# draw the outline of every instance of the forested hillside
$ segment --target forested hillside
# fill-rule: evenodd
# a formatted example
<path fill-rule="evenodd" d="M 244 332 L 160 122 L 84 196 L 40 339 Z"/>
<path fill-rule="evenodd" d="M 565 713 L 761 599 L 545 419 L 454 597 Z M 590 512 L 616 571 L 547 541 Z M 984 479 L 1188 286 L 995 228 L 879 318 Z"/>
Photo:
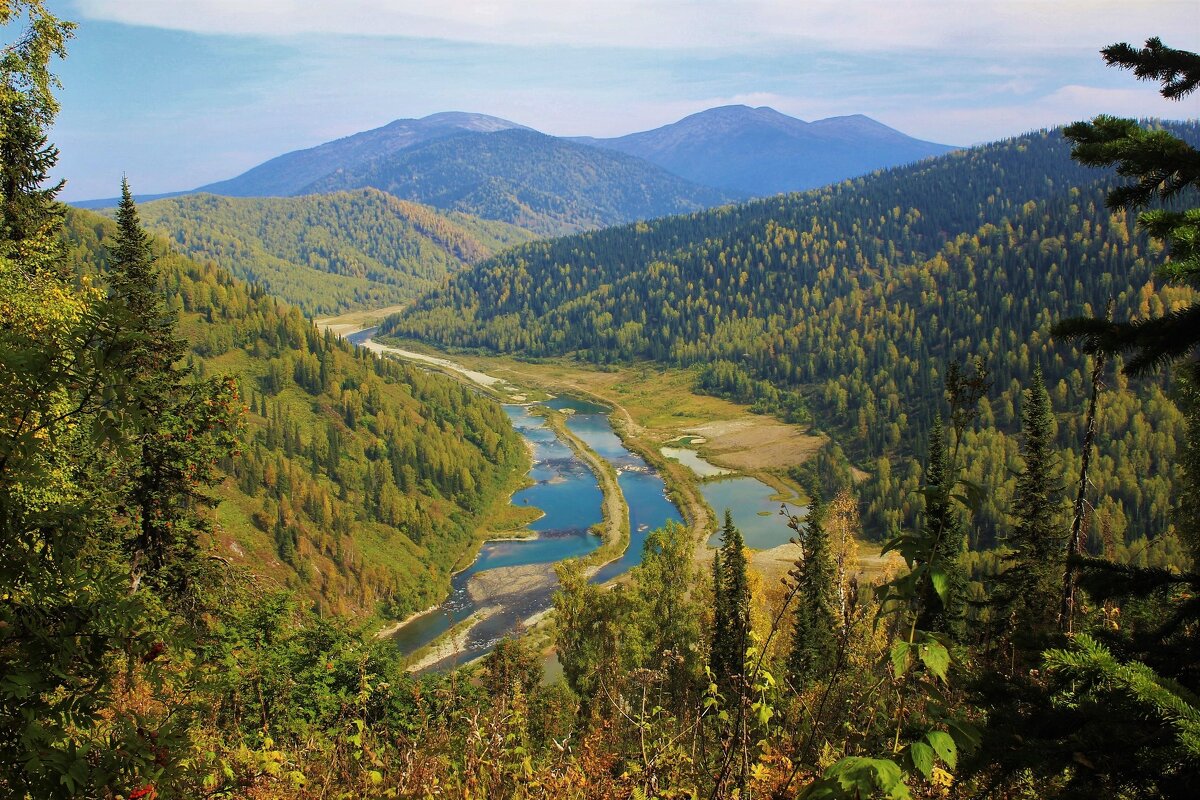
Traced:
<path fill-rule="evenodd" d="M 911 455 L 923 452 L 947 363 L 983 357 L 994 385 L 983 406 L 984 431 L 966 439 L 968 477 L 998 489 L 980 515 L 974 546 L 991 545 L 1011 495 L 1018 398 L 1035 365 L 1042 365 L 1056 410 L 1069 415 L 1058 429 L 1062 475 L 1077 474 L 1078 414 L 1089 388 L 1090 362 L 1082 353 L 1050 338 L 1050 326 L 1064 317 L 1101 310 L 1112 296 L 1116 315 L 1157 316 L 1191 296 L 1185 288 L 1161 289 L 1151 277 L 1161 249 L 1133 231 L 1133 220 L 1103 205 L 1112 178 L 1074 163 L 1059 130 L 1036 133 L 820 190 L 523 246 L 460 275 L 384 325 L 384 331 L 453 347 L 480 348 L 538 356 L 569 354 L 597 363 L 644 358 L 680 365 L 703 364 L 701 386 L 796 415 L 805 400 L 816 424 L 837 434 L 854 460 L 873 474 L 863 491 L 869 526 L 878 535 L 911 518 L 918 473 Z M 1097 532 L 1117 541 L 1166 530 L 1182 422 L 1159 379 L 1104 394 L 1100 416 Z M 1200 130 L 1191 124 L 1171 129 L 1193 140 Z"/>
<path fill-rule="evenodd" d="M 173 254 L 162 241 L 156 247 L 166 295 L 201 374 L 234 376 L 247 409 L 243 438 L 235 454 L 223 458 L 214 552 L 296 589 L 326 612 L 404 615 L 440 599 L 447 589 L 449 570 L 471 545 L 488 507 L 524 457 L 520 442 L 499 407 L 444 377 L 357 351 L 338 339 L 320 333 L 298 310 L 236 279 L 223 269 Z M 90 211 L 70 211 L 65 232 L 69 263 L 82 273 L 95 274 L 106 264 L 114 224 Z"/>
<path fill-rule="evenodd" d="M 240 278 L 256 283 L 271 294 L 298 306 L 311 316 L 336 314 L 348 309 L 379 307 L 400 303 L 439 285 L 445 277 L 510 245 L 533 238 L 527 231 L 500 222 L 480 220 L 463 213 L 443 212 L 369 189 L 290 198 L 231 198 L 205 193 L 145 203 L 141 210 L 146 227 L 170 237 L 178 249 L 199 260 L 212 260 Z"/>
<path fill-rule="evenodd" d="M 286 153 L 261 164 L 236 177 L 200 187 L 197 191 L 230 196 L 285 196 L 301 194 L 303 187 L 336 170 L 351 168 L 423 142 L 468 131 L 487 132 L 523 127 L 514 122 L 482 114 L 455 112 L 443 112 L 416 119 L 398 119 L 378 128 L 354 134 L 310 148 Z"/>
<path fill-rule="evenodd" d="M 418 333 L 441 320 L 455 344 L 703 364 L 697 383 L 783 414 L 832 420 L 859 461 L 877 468 L 865 499 L 877 523 L 912 515 L 893 498 L 918 504 L 917 520 L 879 548 L 904 562 L 885 572 L 859 569 L 861 499 L 849 480 L 814 488 L 804 519 L 786 518 L 798 556 L 770 581 L 727 512 L 711 562 L 691 531 L 673 523 L 646 534 L 640 562 L 620 580 L 601 586 L 577 559 L 558 563 L 553 617 L 453 674 L 413 676 L 363 613 L 380 604 L 397 614 L 425 603 L 496 498 L 523 449 L 499 409 L 454 382 L 377 359 L 321 334 L 298 312 L 214 266 L 174 255 L 145 232 L 126 181 L 115 221 L 62 208 L 49 132 L 58 110 L 52 67 L 76 29 L 34 0 L 1 3 L 0 112 L 0 797 L 18 800 L 320 800 L 417 798 L 807 800 L 948 798 L 1169 800 L 1194 796 L 1200 777 L 1200 256 L 1200 151 L 1164 131 L 1106 115 L 1065 129 L 1075 159 L 1125 176 L 1106 196 L 1092 174 L 1058 164 L 1056 135 L 1029 136 L 912 170 L 803 196 L 533 246 L 501 257 L 391 327 Z M 1086 360 L 1047 338 L 1048 321 L 1075 311 L 1092 314 L 1053 327 L 1102 362 L 1123 355 L 1140 386 L 1104 372 L 1100 467 L 1067 486 L 1061 445 L 1078 426 Z M 1104 48 L 1105 61 L 1160 83 L 1164 98 L 1183 99 L 1200 87 L 1200 55 L 1149 41 Z M 1119 523 L 1154 525 L 1165 470 L 1177 463 L 1173 538 L 1121 552 Z M 914 493 L 891 491 L 906 480 L 879 452 L 920 452 Z M 1007 427 L 1018 427 L 1010 475 L 975 486 L 1008 449 Z M 832 443 L 808 474 L 849 475 Z M 1007 547 L 985 555 L 965 552 L 991 535 L 991 524 Z M 1153 368 L 1175 368 L 1175 411 Z M 1074 498 L 1079 513 L 1068 527 L 1059 511 Z M 1085 549 L 1085 523 L 1105 554 Z M 1087 500 L 1110 502 L 1085 522 Z"/>
<path fill-rule="evenodd" d="M 708 109 L 659 128 L 606 139 L 580 137 L 578 141 L 635 155 L 696 183 L 756 196 L 815 188 L 888 167 L 900 165 L 951 151 L 953 147 L 915 139 L 861 114 L 807 122 L 766 107 L 751 108 L 742 104 Z"/>
<path fill-rule="evenodd" d="M 360 165 L 338 170 L 306 186 L 301 193 L 336 191 L 370 186 L 406 199 L 493 220 L 501 220 L 541 234 L 559 234 L 706 208 L 731 199 L 730 193 L 697 185 L 638 158 L 571 142 L 529 130 L 513 129 L 489 133 L 465 133 L 422 143 Z"/>

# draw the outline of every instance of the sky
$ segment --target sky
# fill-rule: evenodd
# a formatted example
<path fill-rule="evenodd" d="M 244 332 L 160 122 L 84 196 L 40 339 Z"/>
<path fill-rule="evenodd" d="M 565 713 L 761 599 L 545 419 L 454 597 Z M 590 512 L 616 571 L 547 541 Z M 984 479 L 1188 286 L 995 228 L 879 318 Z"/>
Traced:
<path fill-rule="evenodd" d="M 1160 36 L 1168 46 L 1200 51 L 1200 3 L 1191 0 L 379 0 L 47 0 L 52 11 L 79 24 L 67 59 L 59 64 L 62 109 L 51 138 L 60 148 L 59 174 L 68 180 L 63 200 L 114 196 L 124 173 L 138 194 L 183 190 L 234 176 L 271 157 L 405 118 L 452 110 L 492 114 L 556 135 L 614 136 L 664 125 L 706 108 L 730 104 L 765 105 L 806 120 L 860 112 L 918 138 L 964 146 L 1106 113 L 1135 117 L 1200 118 L 1200 97 L 1170 103 L 1125 71 L 1105 67 L 1097 51 L 1106 44 Z"/>

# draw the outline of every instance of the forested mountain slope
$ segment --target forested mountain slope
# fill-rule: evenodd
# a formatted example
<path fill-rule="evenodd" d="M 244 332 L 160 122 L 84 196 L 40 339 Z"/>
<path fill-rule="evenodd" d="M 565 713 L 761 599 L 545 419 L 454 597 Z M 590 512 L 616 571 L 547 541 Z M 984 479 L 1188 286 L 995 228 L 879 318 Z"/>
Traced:
<path fill-rule="evenodd" d="M 302 193 L 327 192 L 371 186 L 399 197 L 450 210 L 462 211 L 483 218 L 503 221 L 543 234 L 560 234 L 710 207 L 731 199 L 730 193 L 694 184 L 641 159 L 556 138 L 530 130 L 514 129 L 488 133 L 464 133 L 419 144 L 357 166 L 337 170 L 301 189 Z"/>
<path fill-rule="evenodd" d="M 949 152 L 953 147 L 915 139 L 865 116 L 854 115 L 807 122 L 766 107 L 751 108 L 742 104 L 708 109 L 659 128 L 607 139 L 582 138 L 578 141 L 627 153 L 647 160 L 694 182 L 756 196 L 815 188 L 888 167 L 896 166 Z"/>
<path fill-rule="evenodd" d="M 286 196 L 299 194 L 304 186 L 338 169 L 347 169 L 420 143 L 466 131 L 487 132 L 523 127 L 514 122 L 482 114 L 455 112 L 443 112 L 416 119 L 398 119 L 378 128 L 351 135 L 310 148 L 286 153 L 261 164 L 236 177 L 201 187 L 195 191 L 234 196 Z"/>
<path fill-rule="evenodd" d="M 1112 178 L 1073 163 L 1059 131 L 1032 134 L 810 192 L 523 246 L 462 273 L 383 326 L 391 334 L 418 337 L 449 347 L 482 348 L 537 356 L 571 354 L 595 362 L 646 358 L 679 365 L 704 364 L 700 385 L 769 407 L 796 407 L 797 401 L 777 389 L 802 391 L 817 424 L 837 432 L 856 461 L 874 474 L 863 493 L 876 532 L 911 518 L 918 471 L 910 456 L 925 450 L 929 424 L 940 401 L 946 362 L 985 357 L 995 384 L 984 406 L 983 429 L 966 437 L 968 476 L 993 489 L 972 538 L 975 545 L 990 545 L 1011 495 L 1020 391 L 1037 363 L 1042 365 L 1058 413 L 1063 476 L 1077 473 L 1077 446 L 1090 363 L 1080 352 L 1049 338 L 1053 321 L 1101 308 L 1113 296 L 1117 317 L 1157 315 L 1185 301 L 1184 289 L 1162 290 L 1151 277 L 1161 255 L 1133 227 L 1133 220 L 1103 207 Z M 1092 530 L 1116 541 L 1167 528 L 1176 442 L 1183 438 L 1182 420 L 1165 396 L 1165 380 L 1150 380 L 1104 395 L 1100 419 L 1097 518 Z M 1193 123 L 1171 127 L 1190 140 L 1198 139 L 1200 129 Z"/>
<path fill-rule="evenodd" d="M 321 334 L 301 313 L 211 264 L 202 264 L 173 253 L 159 241 L 159 267 L 167 296 L 201 373 L 234 375 L 248 409 L 241 450 L 222 464 L 228 477 L 219 488 L 215 552 L 314 599 L 322 612 L 403 614 L 425 607 L 445 594 L 452 565 L 471 547 L 484 513 L 524 457 L 521 442 L 499 407 L 446 378 L 355 350 L 337 338 Z M 67 221 L 68 260 L 81 272 L 94 273 L 108 256 L 104 246 L 114 223 L 89 211 L 70 211 Z"/>
<path fill-rule="evenodd" d="M 443 278 L 510 245 L 531 239 L 529 232 L 500 222 L 480 220 L 458 212 L 445 213 L 371 189 L 289 198 L 233 198 L 200 193 L 143 204 L 141 211 L 145 226 L 170 237 L 178 248 L 195 259 L 215 261 L 238 277 L 259 284 L 270 293 L 303 309 L 308 315 L 335 314 L 351 308 L 377 307 L 404 302 L 440 284 Z"/>

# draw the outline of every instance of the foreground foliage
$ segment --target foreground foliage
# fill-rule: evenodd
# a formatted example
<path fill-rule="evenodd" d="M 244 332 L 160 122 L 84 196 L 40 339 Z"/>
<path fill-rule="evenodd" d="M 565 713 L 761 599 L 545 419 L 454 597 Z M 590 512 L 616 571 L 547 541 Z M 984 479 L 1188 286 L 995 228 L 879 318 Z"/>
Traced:
<path fill-rule="evenodd" d="M 29 798 L 639 798 L 1183 797 L 1200 781 L 1200 584 L 1196 505 L 1200 490 L 1200 374 L 1183 362 L 1179 524 L 1188 550 L 1180 568 L 1092 557 L 1052 519 L 1060 496 L 1050 394 L 1035 371 L 1023 396 L 1018 506 L 985 524 L 992 488 L 973 480 L 971 440 L 987 425 L 991 374 L 981 360 L 947 363 L 914 496 L 913 522 L 885 543 L 905 564 L 866 586 L 854 567 L 859 506 L 837 460 L 817 463 L 805 476 L 838 492 L 790 524 L 800 556 L 780 585 L 763 585 L 728 514 L 721 548 L 707 575 L 687 530 L 675 524 L 647 535 L 640 565 L 617 587 L 596 586 L 577 562 L 560 566 L 552 633 L 565 680 L 546 683 L 543 656 L 525 641 L 502 642 L 478 665 L 443 677 L 406 674 L 392 647 L 329 610 L 358 587 L 401 608 L 430 583 L 370 582 L 337 584 L 332 575 L 367 572 L 345 554 L 363 528 L 436 564 L 472 529 L 517 445 L 496 410 L 457 385 L 374 359 L 318 333 L 296 313 L 216 270 L 163 253 L 142 230 L 127 187 L 116 225 L 90 215 L 64 216 L 45 180 L 56 154 L 43 135 L 55 111 L 46 65 L 72 31 L 33 1 L 2 7 L 5 23 L 19 10 L 30 31 L 2 60 L 0 271 L 0 775 L 0 795 Z M 262 501 L 258 526 L 304 586 L 281 590 L 233 563 L 209 537 L 214 500 L 222 510 Z M 1200 83 L 1200 59 L 1151 43 L 1114 52 L 1181 95 Z M 1006 558 L 968 583 L 966 546 L 988 523 L 1013 544 Z M 1094 329 L 1084 346 L 1096 353 L 1128 349 L 1127 327 Z M 1142 361 L 1170 360 L 1181 351 L 1136 340 Z M 191 356 L 176 333 L 195 334 Z"/>

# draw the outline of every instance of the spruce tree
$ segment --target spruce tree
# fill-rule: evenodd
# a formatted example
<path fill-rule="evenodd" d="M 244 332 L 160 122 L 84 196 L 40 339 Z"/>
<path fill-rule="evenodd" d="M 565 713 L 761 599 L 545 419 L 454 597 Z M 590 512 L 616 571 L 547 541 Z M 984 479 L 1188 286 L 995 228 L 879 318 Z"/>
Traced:
<path fill-rule="evenodd" d="M 918 588 L 919 606 L 917 628 L 932 632 L 960 635 L 963 618 L 966 579 L 959 562 L 965 544 L 961 517 L 954 505 L 952 494 L 956 480 L 946 443 L 945 430 L 939 414 L 932 426 L 924 478 L 925 510 L 923 520 L 923 534 L 933 540 L 929 569 Z"/>
<path fill-rule="evenodd" d="M 173 734 L 153 743 L 136 717 L 172 695 L 157 683 L 136 678 L 143 665 L 159 657 L 165 633 L 157 605 L 129 592 L 129 574 L 113 529 L 114 476 L 124 475 L 124 438 L 116 422 L 125 418 L 126 401 L 110 309 L 85 285 L 80 287 L 61 258 L 62 210 L 54 198 L 60 184 L 46 180 L 58 154 L 45 138 L 57 108 L 50 59 L 62 55 L 73 26 L 52 16 L 41 2 L 0 2 L 0 31 L 14 33 L 23 17 L 28 23 L 18 40 L 0 47 L 0 599 L 0 793 L 7 797 L 101 797 L 121 794 L 137 776 L 162 775 L 187 748 L 174 748 Z M 139 686 L 137 710 L 111 703 L 122 673 L 127 686 Z M 174 716 L 185 725 L 190 711 L 181 707 Z"/>
<path fill-rule="evenodd" d="M 1197 601 L 1200 574 L 1080 557 L 1079 585 L 1094 605 L 1105 603 L 1138 610 L 1143 619 L 1070 638 L 1064 648 L 1046 651 L 1038 673 L 1018 672 L 1006 706 L 994 702 L 981 751 L 990 754 L 989 779 L 1025 783 L 1030 779 L 1059 787 L 1061 795 L 1076 797 L 1191 797 L 1200 778 L 1200 710 L 1196 664 L 1200 662 L 1200 605 Z M 1110 192 L 1106 204 L 1113 209 L 1173 203 L 1138 215 L 1139 227 L 1168 244 L 1170 259 L 1162 270 L 1167 280 L 1195 286 L 1200 279 L 1200 208 L 1178 209 L 1184 191 L 1200 186 L 1200 152 L 1162 130 L 1143 128 L 1133 121 L 1103 116 L 1067 127 L 1065 135 L 1075 143 L 1073 158 L 1090 166 L 1116 166 L 1118 174 L 1135 180 Z M 1068 320 L 1055 326 L 1055 335 L 1080 339 L 1085 349 L 1107 354 L 1128 353 L 1124 371 L 1135 374 L 1193 355 L 1200 342 L 1200 302 L 1137 322 L 1115 323 L 1099 318 Z M 1119 43 L 1102 50 L 1106 63 L 1134 70 L 1138 78 L 1161 81 L 1161 95 L 1173 100 L 1189 95 L 1200 83 L 1200 55 L 1167 48 L 1155 37 L 1142 49 Z M 1183 504 L 1176 521 L 1186 528 L 1181 539 L 1197 544 L 1195 496 L 1199 425 L 1186 384 L 1183 393 L 1188 424 L 1187 442 L 1183 450 L 1185 484 L 1175 489 Z M 1195 360 L 1183 370 L 1197 376 Z"/>
<path fill-rule="evenodd" d="M 713 622 L 708 667 L 714 680 L 721 681 L 726 674 L 725 659 L 729 632 L 729 615 L 721 553 L 718 548 L 713 555 L 711 579 L 713 594 Z"/>
<path fill-rule="evenodd" d="M 47 184 L 50 171 L 57 162 L 58 150 L 50 144 L 42 128 L 29 112 L 27 102 L 18 101 L 3 109 L 4 119 L 0 126 L 0 238 L 9 256 L 42 268 L 51 266 L 60 246 L 57 233 L 63 223 L 63 209 L 55 198 L 66 182 L 61 180 Z"/>
<path fill-rule="evenodd" d="M 796 598 L 796 609 L 794 613 L 793 640 L 787 663 L 788 672 L 794 686 L 802 688 L 826 673 L 834 663 L 837 645 L 837 599 L 836 572 L 827 532 L 824 527 L 825 509 L 818 496 L 814 496 L 806 516 L 804 535 L 805 553 L 798 578 L 800 584 Z"/>
<path fill-rule="evenodd" d="M 749 616 L 750 602 L 744 541 L 740 532 L 733 522 L 731 513 L 727 508 L 722 533 L 722 547 L 714 557 L 714 588 L 716 603 L 713 642 L 710 658 L 710 667 L 719 686 L 728 689 L 736 677 L 743 674 L 745 655 L 749 642 Z"/>
<path fill-rule="evenodd" d="M 1092 167 L 1116 167 L 1118 174 L 1135 180 L 1109 192 L 1105 204 L 1112 209 L 1141 208 L 1167 203 L 1138 215 L 1138 226 L 1167 245 L 1170 258 L 1162 267 L 1161 276 L 1169 282 L 1200 288 L 1200 208 L 1180 208 L 1172 199 L 1194 197 L 1194 190 L 1200 186 L 1200 151 L 1164 130 L 1140 126 L 1136 121 L 1101 115 L 1090 122 L 1080 122 L 1065 128 L 1064 135 L 1075 144 L 1071 153 L 1075 160 Z M 1200 301 L 1155 317 L 1116 324 L 1100 318 L 1080 318 L 1063 321 L 1055 327 L 1056 335 L 1084 339 L 1087 346 L 1112 354 L 1127 353 L 1124 371 L 1136 375 L 1190 355 L 1200 345 Z M 1133 70 L 1138 79 L 1161 82 L 1161 96 L 1178 101 L 1193 93 L 1200 84 L 1200 58 L 1198 54 L 1166 47 L 1158 38 L 1150 38 L 1142 49 L 1121 42 L 1101 51 L 1107 64 Z"/>
<path fill-rule="evenodd" d="M 1022 639 L 1038 640 L 1055 627 L 1058 607 L 1057 594 L 1062 578 L 1062 551 L 1066 532 L 1061 519 L 1060 496 L 1063 488 L 1056 473 L 1057 461 L 1053 450 L 1054 420 L 1041 369 L 1036 367 L 1025 395 L 1021 413 L 1022 425 L 1021 454 L 1025 467 L 1018 477 L 1014 503 L 1014 524 L 1008 543 L 1013 552 L 1004 559 L 1006 568 L 999 578 L 994 596 L 1002 623 L 1010 628 L 1012 634 Z"/>
<path fill-rule="evenodd" d="M 185 343 L 174 335 L 176 322 L 161 291 L 150 237 L 142 228 L 127 180 L 122 180 L 122 198 L 117 213 L 117 233 L 109 251 L 108 280 L 116 324 L 116 336 L 122 344 L 122 361 L 133 411 L 130 435 L 138 448 L 138 457 L 129 465 L 125 508 L 135 527 L 128 543 L 135 587 L 144 579 L 177 600 L 190 591 L 197 571 L 201 543 L 197 535 L 210 529 L 205 509 L 213 503 L 203 489 L 216 481 L 216 460 L 233 446 L 239 409 L 235 407 L 236 389 L 228 380 L 197 380 L 180 362 L 186 351 Z"/>

